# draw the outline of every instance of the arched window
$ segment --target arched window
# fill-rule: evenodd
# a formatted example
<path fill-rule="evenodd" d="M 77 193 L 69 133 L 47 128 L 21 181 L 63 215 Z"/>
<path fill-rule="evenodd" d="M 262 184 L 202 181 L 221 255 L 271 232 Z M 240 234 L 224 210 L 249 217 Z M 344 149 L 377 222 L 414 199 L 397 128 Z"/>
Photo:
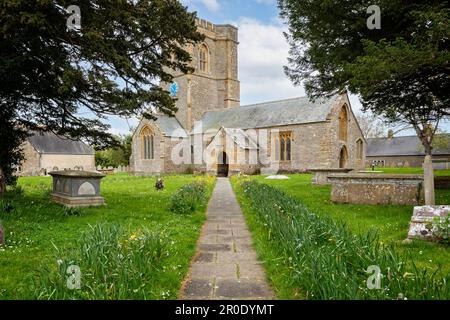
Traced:
<path fill-rule="evenodd" d="M 141 131 L 141 142 L 142 158 L 145 159 L 149 160 L 154 159 L 154 134 L 152 130 L 148 127 L 146 125 Z"/>
<path fill-rule="evenodd" d="M 356 143 L 356 147 L 357 159 L 361 160 L 363 157 L 364 145 L 362 140 L 360 139 L 358 139 Z"/>
<path fill-rule="evenodd" d="M 280 132 L 275 138 L 275 161 L 291 161 L 291 148 L 292 134 L 291 130 L 286 132 Z"/>
<path fill-rule="evenodd" d="M 344 105 L 341 110 L 339 116 L 339 139 L 342 141 L 347 141 L 348 129 L 348 114 L 346 106 Z"/>
<path fill-rule="evenodd" d="M 208 47 L 204 44 L 203 43 L 200 47 L 199 54 L 199 68 L 201 72 L 205 72 L 205 73 L 209 72 L 209 57 L 210 57 Z"/>

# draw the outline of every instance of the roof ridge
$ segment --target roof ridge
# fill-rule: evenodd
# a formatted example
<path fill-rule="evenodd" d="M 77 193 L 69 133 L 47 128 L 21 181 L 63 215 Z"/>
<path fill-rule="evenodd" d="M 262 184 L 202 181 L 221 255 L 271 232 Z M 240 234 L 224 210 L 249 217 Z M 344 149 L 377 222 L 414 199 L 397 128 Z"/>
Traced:
<path fill-rule="evenodd" d="M 242 105 L 239 107 L 245 107 L 243 108 L 249 107 L 263 105 L 267 104 L 283 102 L 290 101 L 298 100 L 308 98 L 307 96 L 302 96 L 300 97 L 288 98 L 284 99 L 269 101 L 265 102 L 253 103 L 255 104 Z"/>

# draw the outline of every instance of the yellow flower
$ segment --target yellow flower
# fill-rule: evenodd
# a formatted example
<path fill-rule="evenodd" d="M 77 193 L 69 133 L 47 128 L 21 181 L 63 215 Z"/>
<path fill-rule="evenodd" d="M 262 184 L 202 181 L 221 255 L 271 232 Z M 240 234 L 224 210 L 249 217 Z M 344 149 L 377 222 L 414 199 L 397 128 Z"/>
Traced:
<path fill-rule="evenodd" d="M 133 241 L 137 239 L 137 235 L 133 234 L 130 236 L 130 240 Z"/>

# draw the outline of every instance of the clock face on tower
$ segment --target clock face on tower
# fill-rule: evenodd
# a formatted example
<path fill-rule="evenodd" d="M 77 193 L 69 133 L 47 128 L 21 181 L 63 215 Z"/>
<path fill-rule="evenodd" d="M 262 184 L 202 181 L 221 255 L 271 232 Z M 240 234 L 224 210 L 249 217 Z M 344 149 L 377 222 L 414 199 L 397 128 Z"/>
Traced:
<path fill-rule="evenodd" d="M 176 97 L 178 93 L 179 89 L 179 87 L 177 83 L 176 82 L 172 82 L 169 86 L 169 90 L 170 94 L 172 97 Z"/>

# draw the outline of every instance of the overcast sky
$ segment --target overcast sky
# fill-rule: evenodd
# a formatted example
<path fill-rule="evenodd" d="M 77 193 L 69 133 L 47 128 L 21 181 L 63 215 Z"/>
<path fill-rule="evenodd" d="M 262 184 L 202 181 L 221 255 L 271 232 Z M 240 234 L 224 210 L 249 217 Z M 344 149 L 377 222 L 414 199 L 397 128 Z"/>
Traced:
<path fill-rule="evenodd" d="M 294 87 L 283 71 L 283 67 L 287 64 L 288 51 L 289 47 L 283 35 L 287 28 L 279 18 L 279 11 L 276 4 L 276 0 L 180 0 L 188 7 L 189 11 L 196 11 L 199 17 L 217 24 L 231 24 L 239 28 L 239 79 L 241 83 L 241 104 L 246 105 L 261 102 L 305 96 L 305 90 L 301 87 Z M 112 118 L 110 122 L 112 126 L 112 133 L 127 133 L 129 126 L 137 126 L 137 120 L 133 119 L 125 120 L 116 118 Z M 351 96 L 352 108 L 356 113 L 360 112 L 361 104 L 356 96 Z M 413 132 L 406 132 L 403 134 L 413 134 Z"/>

